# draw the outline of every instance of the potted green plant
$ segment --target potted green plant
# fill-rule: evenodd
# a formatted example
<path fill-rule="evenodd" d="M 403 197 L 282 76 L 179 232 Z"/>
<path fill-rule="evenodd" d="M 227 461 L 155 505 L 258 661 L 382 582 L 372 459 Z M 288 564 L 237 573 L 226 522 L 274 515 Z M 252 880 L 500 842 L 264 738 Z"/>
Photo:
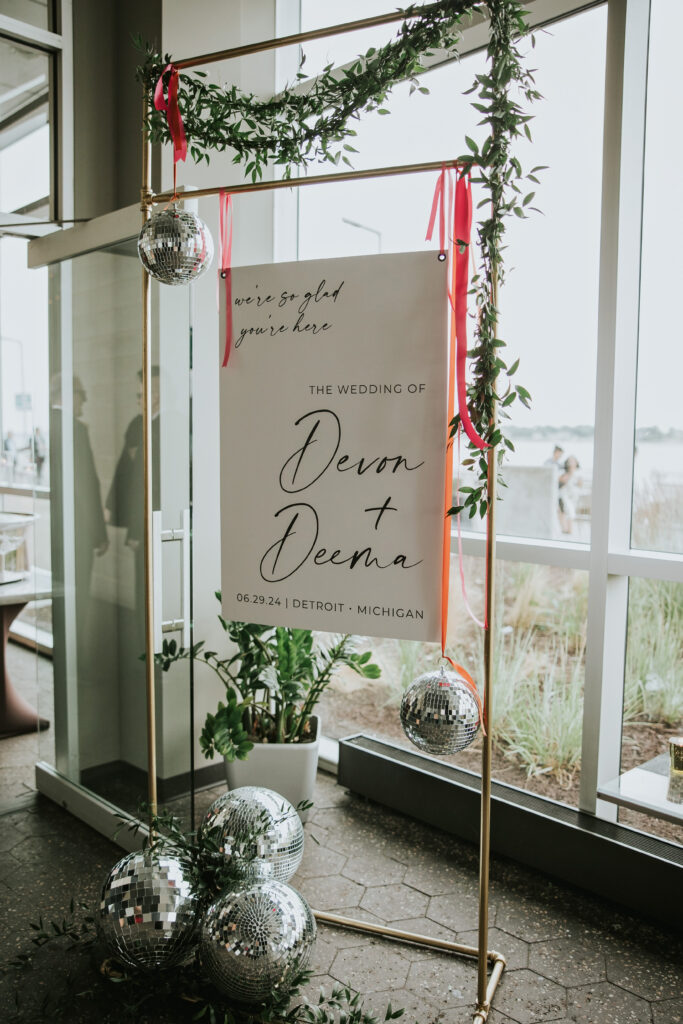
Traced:
<path fill-rule="evenodd" d="M 379 678 L 380 668 L 371 662 L 371 652 L 358 653 L 355 639 L 349 635 L 314 635 L 311 630 L 227 621 L 219 614 L 219 621 L 234 649 L 227 656 L 206 649 L 203 640 L 189 648 L 178 647 L 175 641 L 165 641 L 162 652 L 154 658 L 165 672 L 177 661 L 190 658 L 209 666 L 225 686 L 225 701 L 220 701 L 216 710 L 207 714 L 200 738 L 200 745 L 205 757 L 212 759 L 216 753 L 224 757 L 229 788 L 259 784 L 274 789 L 295 805 L 311 799 L 317 767 L 320 733 L 320 721 L 314 710 L 337 669 L 344 664 L 365 678 Z"/>

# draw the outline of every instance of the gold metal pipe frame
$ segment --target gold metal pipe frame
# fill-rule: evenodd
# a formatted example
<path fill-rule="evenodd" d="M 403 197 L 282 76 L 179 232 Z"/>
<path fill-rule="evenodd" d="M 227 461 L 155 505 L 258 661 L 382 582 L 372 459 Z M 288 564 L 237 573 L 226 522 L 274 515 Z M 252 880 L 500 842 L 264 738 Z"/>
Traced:
<path fill-rule="evenodd" d="M 181 194 L 180 198 L 188 197 L 194 199 L 217 195 L 224 190 L 232 195 L 290 188 L 295 188 L 311 185 L 357 180 L 370 179 L 424 172 L 440 171 L 444 166 L 455 167 L 457 162 L 453 160 L 441 160 L 354 171 L 344 171 L 326 174 L 268 181 L 261 181 L 230 186 L 216 186 L 199 189 L 193 189 L 191 193 Z M 155 195 L 150 192 L 145 202 L 149 205 L 167 203 L 175 197 L 172 189 Z"/>
<path fill-rule="evenodd" d="M 143 267 L 142 272 L 142 395 L 144 525 L 143 538 L 145 630 L 145 662 L 147 717 L 148 800 L 150 819 L 157 811 L 156 728 L 154 644 L 153 633 L 153 618 L 152 511 L 152 409 L 151 386 L 151 292 L 149 275 Z M 144 127 L 147 108 L 147 96 L 143 91 L 143 112 L 141 204 L 143 226 L 151 214 L 148 198 L 151 194 L 151 145 L 148 133 Z"/>
<path fill-rule="evenodd" d="M 485 989 L 484 999 L 479 1001 L 473 1019 L 473 1024 L 485 1024 L 490 1011 L 494 995 L 506 964 L 504 956 L 496 951 L 484 951 L 483 957 L 480 951 L 483 947 L 474 947 L 382 925 L 375 925 L 368 922 L 344 917 L 333 913 L 314 910 L 314 916 L 320 923 L 333 925 L 423 946 L 443 952 L 477 958 L 479 962 L 490 963 L 492 970 Z"/>
<path fill-rule="evenodd" d="M 318 39 L 406 20 L 405 15 L 398 11 L 309 31 L 244 45 L 225 50 L 174 61 L 174 66 L 180 70 L 250 55 Z M 420 10 L 421 14 L 431 8 L 425 7 Z"/>
<path fill-rule="evenodd" d="M 495 612 L 495 548 L 496 544 L 495 519 L 497 475 L 497 446 L 489 449 L 487 462 L 488 520 L 486 547 L 486 597 L 487 619 L 484 640 L 484 688 L 483 701 L 486 731 L 482 751 L 480 848 L 479 867 L 479 950 L 486 950 L 488 944 L 490 838 L 491 817 L 492 709 L 495 639 L 494 634 Z M 485 1020 L 491 1005 L 488 991 L 487 962 L 485 956 L 480 956 L 478 965 L 477 1012 L 481 1020 Z M 498 287 L 497 277 L 494 273 L 492 285 L 492 304 L 497 311 Z M 495 428 L 496 417 L 494 404 L 493 424 Z M 495 335 L 495 324 L 492 330 Z"/>
<path fill-rule="evenodd" d="M 485 635 L 484 705 L 487 711 L 487 734 L 483 743 L 482 770 L 479 892 L 479 943 L 477 948 L 315 911 L 316 918 L 323 923 L 333 924 L 478 959 L 477 1005 L 472 1024 L 485 1024 L 506 962 L 500 953 L 487 950 L 488 940 L 491 763 L 492 756 L 491 723 L 494 642 L 493 635 L 495 580 L 495 511 L 497 468 L 497 455 L 495 447 L 488 455 L 489 525 L 486 550 L 488 625 Z M 152 624 L 151 505 L 151 405 L 150 372 L 151 363 L 149 281 L 143 284 L 143 418 L 145 450 L 145 584 L 149 765 L 150 806 L 156 809 L 156 741 L 154 727 L 154 672 Z M 192 199 L 216 195 L 223 191 L 238 194 L 441 170 L 444 164 L 454 166 L 454 161 L 433 161 L 366 170 L 351 171 L 193 190 Z M 173 62 L 178 69 L 212 63 L 401 20 L 403 16 L 394 13 L 233 48 Z M 174 194 L 171 190 L 153 195 L 150 184 L 151 146 L 146 131 L 143 135 L 143 183 L 141 197 L 143 218 L 147 219 L 152 204 L 172 201 Z M 493 281 L 493 305 L 497 307 L 497 280 Z M 143 100 L 143 127 L 147 110 Z M 490 962 L 492 969 L 489 977 L 487 968 Z"/>

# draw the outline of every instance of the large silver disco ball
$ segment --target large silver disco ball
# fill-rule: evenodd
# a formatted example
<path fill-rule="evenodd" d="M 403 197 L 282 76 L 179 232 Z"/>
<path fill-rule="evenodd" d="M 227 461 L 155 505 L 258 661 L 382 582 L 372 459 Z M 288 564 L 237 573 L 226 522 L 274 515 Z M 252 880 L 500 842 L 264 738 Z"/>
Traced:
<path fill-rule="evenodd" d="M 473 742 L 479 729 L 480 718 L 478 705 L 472 693 L 457 673 L 442 669 L 417 677 L 405 693 L 400 706 L 400 720 L 405 733 L 418 748 L 428 753 L 441 755 L 455 753 L 463 749 Z"/>
<path fill-rule="evenodd" d="M 150 275 L 162 284 L 175 285 L 186 284 L 199 278 L 210 266 L 213 255 L 213 243 L 211 235 L 204 222 L 198 216 L 173 204 L 166 208 L 153 214 L 145 223 L 138 238 L 138 254 L 143 265 Z"/>
<path fill-rule="evenodd" d="M 201 960 L 212 982 L 227 996 L 241 1003 L 254 1004 L 270 998 L 275 991 L 287 992 L 296 974 L 307 965 L 315 938 L 316 926 L 312 911 L 303 897 L 288 885 L 274 881 L 266 881 L 246 888 L 225 893 L 208 909 L 203 922 L 200 949 Z"/>
<path fill-rule="evenodd" d="M 98 933 L 112 955 L 125 964 L 137 969 L 171 968 L 186 962 L 193 953 L 198 941 L 197 902 L 177 860 L 171 857 L 136 851 L 126 856 L 111 869 L 104 883 L 97 924 Z"/>
<path fill-rule="evenodd" d="M 230 858 L 234 876 L 246 881 L 264 880 L 270 878 L 282 882 L 288 881 L 295 873 L 302 859 L 304 844 L 304 830 L 298 814 L 290 802 L 274 791 L 263 787 L 245 786 L 227 792 L 212 803 L 205 816 L 203 829 L 218 830 L 222 852 Z"/>

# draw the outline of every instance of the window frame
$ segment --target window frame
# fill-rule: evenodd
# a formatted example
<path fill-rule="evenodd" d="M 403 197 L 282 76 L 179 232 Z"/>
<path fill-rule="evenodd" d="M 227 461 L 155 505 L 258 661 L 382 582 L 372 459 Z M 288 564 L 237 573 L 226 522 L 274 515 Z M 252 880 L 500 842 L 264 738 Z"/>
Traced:
<path fill-rule="evenodd" d="M 640 282 L 649 34 L 651 0 L 532 0 L 527 4 L 531 26 L 540 27 L 606 3 L 607 21 L 598 320 L 592 510 L 590 544 L 503 536 L 497 538 L 497 559 L 588 571 L 589 585 L 579 810 L 608 821 L 616 821 L 618 808 L 598 798 L 599 785 L 620 774 L 624 681 L 628 627 L 628 585 L 631 577 L 683 582 L 683 555 L 639 550 L 631 546 L 631 527 L 639 329 Z M 487 44 L 487 27 L 482 18 L 475 18 L 464 30 L 459 56 L 471 55 Z M 463 554 L 484 557 L 486 537 L 463 529 Z M 335 764 L 335 745 L 328 739 L 322 756 L 329 767 Z M 275 218 L 284 217 L 289 199 L 276 195 Z M 451 553 L 457 557 L 457 534 L 451 531 Z M 288 0 L 279 0 L 278 10 L 292 9 Z M 430 63 L 431 68 L 445 63 L 436 54 Z M 297 258 L 283 253 L 279 246 L 274 258 Z"/>

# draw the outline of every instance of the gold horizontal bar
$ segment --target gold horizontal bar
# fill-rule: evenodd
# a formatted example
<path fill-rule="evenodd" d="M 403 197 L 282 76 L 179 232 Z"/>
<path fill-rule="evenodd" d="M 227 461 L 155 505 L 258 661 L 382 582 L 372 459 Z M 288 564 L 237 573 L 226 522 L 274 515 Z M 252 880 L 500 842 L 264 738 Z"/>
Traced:
<path fill-rule="evenodd" d="M 403 930 L 383 925 L 378 925 L 365 921 L 345 917 L 332 913 L 314 910 L 314 914 L 317 920 L 322 922 L 365 932 L 371 934 L 377 934 L 396 939 L 413 942 L 445 951 L 478 958 L 478 948 Z M 495 965 L 499 963 L 505 964 L 504 958 L 498 953 L 490 950 L 487 954 L 487 959 Z"/>
<path fill-rule="evenodd" d="M 345 171 L 321 175 L 247 183 L 231 186 L 219 186 L 193 190 L 181 193 L 179 199 L 193 199 L 216 195 L 223 191 L 232 194 L 255 192 L 345 181 L 368 179 L 431 171 L 440 171 L 443 166 L 456 166 L 456 161 L 435 161 L 356 171 Z M 143 199 L 143 203 L 148 206 L 157 203 L 164 203 L 173 200 L 173 191 L 168 191 L 151 195 Z"/>
<path fill-rule="evenodd" d="M 309 41 L 400 21 L 407 20 L 404 13 L 392 12 L 384 14 L 327 27 L 235 47 L 173 62 L 176 68 L 181 69 L 227 60 Z M 440 5 L 434 4 L 421 9 L 420 14 Z"/>

